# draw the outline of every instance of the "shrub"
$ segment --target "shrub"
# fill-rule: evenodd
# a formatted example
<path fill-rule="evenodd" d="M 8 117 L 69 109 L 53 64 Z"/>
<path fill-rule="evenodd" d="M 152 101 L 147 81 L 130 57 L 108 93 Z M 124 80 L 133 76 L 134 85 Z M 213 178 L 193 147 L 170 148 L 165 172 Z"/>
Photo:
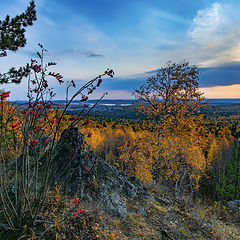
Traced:
<path fill-rule="evenodd" d="M 44 63 L 44 54 L 46 50 L 39 44 L 41 52 L 37 52 L 39 60 L 31 60 L 30 69 L 28 76 L 28 90 L 27 94 L 28 100 L 24 108 L 20 110 L 10 104 L 6 100 L 9 96 L 10 92 L 2 91 L 0 95 L 0 199 L 1 204 L 0 211 L 1 216 L 0 221 L 0 232 L 7 234 L 8 237 L 15 239 L 20 236 L 27 235 L 32 236 L 33 229 L 39 219 L 39 215 L 46 201 L 50 189 L 53 184 L 50 174 L 53 163 L 53 157 L 59 136 L 64 128 L 74 126 L 84 119 L 83 125 L 89 124 L 88 116 L 89 110 L 85 109 L 76 116 L 66 116 L 66 112 L 71 102 L 79 96 L 81 97 L 80 101 L 84 102 L 88 99 L 88 95 L 92 93 L 102 83 L 102 77 L 107 76 L 113 77 L 114 73 L 113 70 L 107 70 L 102 74 L 91 80 L 78 89 L 73 81 L 67 83 L 66 96 L 66 102 L 63 111 L 54 110 L 52 100 L 55 95 L 54 90 L 48 87 L 48 78 L 55 78 L 61 85 L 63 82 L 63 76 L 59 73 L 49 72 L 48 68 L 56 64 L 55 62 Z M 68 100 L 68 91 L 71 86 L 77 88 L 76 93 Z"/>

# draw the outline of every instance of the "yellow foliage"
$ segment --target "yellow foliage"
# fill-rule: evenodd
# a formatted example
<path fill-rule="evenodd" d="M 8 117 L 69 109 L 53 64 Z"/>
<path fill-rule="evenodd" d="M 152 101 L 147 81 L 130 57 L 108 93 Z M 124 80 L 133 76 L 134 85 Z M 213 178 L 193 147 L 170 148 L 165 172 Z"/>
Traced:
<path fill-rule="evenodd" d="M 137 177 L 146 183 L 151 183 L 152 181 L 152 177 L 153 161 L 154 163 L 153 156 L 155 152 L 154 149 L 154 143 L 152 142 L 153 138 L 149 132 L 138 132 L 140 133 L 134 135 L 125 142 L 120 148 L 120 161 L 124 166 L 125 169 L 126 167 L 126 171 L 129 175 L 133 175 Z"/>
<path fill-rule="evenodd" d="M 159 211 L 165 213 L 168 211 L 163 207 L 153 203 L 152 206 Z"/>

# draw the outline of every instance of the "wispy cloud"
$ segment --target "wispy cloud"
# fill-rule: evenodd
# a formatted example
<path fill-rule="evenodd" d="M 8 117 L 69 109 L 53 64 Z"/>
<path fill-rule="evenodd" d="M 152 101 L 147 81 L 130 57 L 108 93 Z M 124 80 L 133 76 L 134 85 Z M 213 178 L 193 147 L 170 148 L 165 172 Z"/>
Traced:
<path fill-rule="evenodd" d="M 93 52 L 89 51 L 90 52 L 86 52 L 82 53 L 87 57 L 90 58 L 96 58 L 103 57 L 105 56 L 101 54 L 97 54 Z"/>
<path fill-rule="evenodd" d="M 199 85 L 201 88 L 205 88 L 219 86 L 225 86 L 237 84 L 240 84 L 240 62 L 231 63 L 223 64 L 219 66 L 215 67 L 210 67 L 200 68 Z M 127 77 L 123 78 L 119 78 L 109 79 L 104 81 L 103 85 L 106 89 L 110 89 L 117 90 L 117 89 L 134 91 L 134 89 L 138 88 L 145 83 L 148 78 L 156 74 L 158 70 L 154 70 L 146 72 L 139 74 L 131 75 Z"/>
<path fill-rule="evenodd" d="M 240 30 L 239 26 L 240 18 L 239 12 L 240 6 L 239 0 L 217 0 L 213 1 L 171 0 L 167 2 L 152 0 L 113 1 L 107 0 L 93 0 L 89 1 L 79 0 L 36 0 L 38 20 L 26 30 L 27 43 L 26 47 L 16 53 L 11 54 L 1 62 L 0 71 L 6 71 L 10 67 L 23 65 L 36 55 L 35 51 L 39 50 L 37 44 L 41 42 L 48 51 L 45 61 L 55 61 L 59 64 L 54 67 L 54 71 L 61 72 L 66 79 L 90 79 L 96 75 L 100 74 L 108 68 L 114 68 L 117 78 L 102 83 L 106 90 L 121 91 L 123 95 L 138 87 L 151 75 L 155 73 L 155 69 L 162 66 L 168 61 L 178 62 L 185 59 L 201 67 L 200 87 L 212 87 L 218 85 L 228 85 L 237 84 L 240 77 L 238 73 L 240 58 Z M 7 13 L 13 16 L 26 10 L 29 0 L 2 0 L 1 4 L 0 19 L 4 18 Z M 21 92 L 21 87 L 16 90 Z"/>
<path fill-rule="evenodd" d="M 195 45 L 192 46 L 192 53 L 195 49 L 196 56 L 198 54 L 201 65 L 205 66 L 221 64 L 227 62 L 239 61 L 240 57 L 238 53 L 240 53 L 240 43 L 239 45 L 240 29 L 237 23 L 240 19 L 238 14 L 234 12 L 231 5 L 215 2 L 208 8 L 198 11 L 196 15 L 192 20 L 192 24 L 188 32 L 189 37 Z"/>
<path fill-rule="evenodd" d="M 193 20 L 193 26 L 189 33 L 193 40 L 197 42 L 198 44 L 205 45 L 209 46 L 209 44 L 216 44 L 216 42 L 212 42 L 213 39 L 219 39 L 222 34 L 224 33 L 224 28 L 223 30 L 222 26 L 225 22 L 225 18 L 222 6 L 218 3 L 216 2 L 209 8 L 202 10 L 197 11 L 197 15 Z"/>
<path fill-rule="evenodd" d="M 58 57 L 68 57 L 83 56 L 89 58 L 95 58 L 104 57 L 104 55 L 102 54 L 96 53 L 93 51 L 89 50 L 89 51 L 77 49 L 65 49 L 65 50 L 58 52 L 56 52 L 50 55 L 52 55 Z"/>

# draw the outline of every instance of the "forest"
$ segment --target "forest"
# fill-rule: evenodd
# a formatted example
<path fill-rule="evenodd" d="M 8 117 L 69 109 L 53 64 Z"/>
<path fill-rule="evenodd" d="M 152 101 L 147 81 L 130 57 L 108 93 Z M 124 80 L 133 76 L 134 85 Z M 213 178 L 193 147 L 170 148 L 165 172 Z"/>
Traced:
<path fill-rule="evenodd" d="M 132 91 L 137 103 L 110 116 L 100 112 L 94 113 L 94 109 L 104 98 L 105 94 L 88 109 L 84 104 L 81 111 L 70 111 L 69 107 L 75 99 L 83 105 L 107 78 L 113 78 L 115 74 L 111 68 L 81 86 L 77 86 L 73 80 L 67 82 L 65 102 L 61 110 L 54 104 L 55 91 L 48 86 L 50 78 L 60 84 L 64 83 L 64 77 L 59 72 L 53 72 L 55 62 L 45 62 L 46 49 L 39 43 L 39 51 L 27 66 L 19 69 L 12 68 L 6 73 L 0 75 L 1 84 L 20 82 L 24 76 L 28 79 L 27 101 L 22 105 L 12 103 L 8 100 L 12 93 L 1 89 L 0 93 L 0 239 L 239 239 L 240 177 L 240 143 L 239 105 L 216 105 L 207 104 L 198 86 L 199 74 L 198 67 L 187 62 L 168 62 L 138 88 Z M 35 21 L 35 4 L 31 2 L 27 12 L 11 20 L 7 17 L 5 21 L 0 22 L 0 30 L 5 33 L 0 43 L 2 56 L 6 56 L 6 50 L 14 51 L 25 45 L 24 36 L 24 28 Z M 113 206 L 124 206 L 121 214 L 113 216 Z M 117 185 L 122 192 L 117 197 L 112 190 Z M 74 90 L 75 94 L 69 95 L 69 88 Z M 115 205 L 107 202 L 108 196 Z M 14 28 L 16 36 L 11 36 Z M 135 193 L 133 189 L 142 189 Z"/>

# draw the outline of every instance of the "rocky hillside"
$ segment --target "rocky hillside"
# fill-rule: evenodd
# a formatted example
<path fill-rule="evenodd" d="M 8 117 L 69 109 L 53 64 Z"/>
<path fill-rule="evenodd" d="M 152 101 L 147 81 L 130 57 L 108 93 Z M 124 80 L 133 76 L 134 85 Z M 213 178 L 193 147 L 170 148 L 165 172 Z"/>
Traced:
<path fill-rule="evenodd" d="M 80 203 L 82 210 L 66 218 L 63 225 L 57 230 L 59 239 L 172 239 L 240 239 L 240 211 L 231 211 L 224 206 L 216 203 L 209 205 L 197 203 L 190 203 L 186 200 L 177 201 L 166 187 L 157 185 L 145 186 L 140 180 L 135 177 L 129 177 L 124 172 L 119 172 L 116 168 L 97 158 L 93 152 L 89 150 L 84 140 L 83 135 L 79 133 L 78 128 L 71 128 L 64 131 L 55 150 L 53 178 L 60 185 L 63 192 L 74 195 Z M 54 198 L 54 193 L 49 201 L 49 205 Z M 59 212 L 63 211 L 60 206 L 57 206 Z M 50 230 L 49 237 L 53 235 Z"/>

